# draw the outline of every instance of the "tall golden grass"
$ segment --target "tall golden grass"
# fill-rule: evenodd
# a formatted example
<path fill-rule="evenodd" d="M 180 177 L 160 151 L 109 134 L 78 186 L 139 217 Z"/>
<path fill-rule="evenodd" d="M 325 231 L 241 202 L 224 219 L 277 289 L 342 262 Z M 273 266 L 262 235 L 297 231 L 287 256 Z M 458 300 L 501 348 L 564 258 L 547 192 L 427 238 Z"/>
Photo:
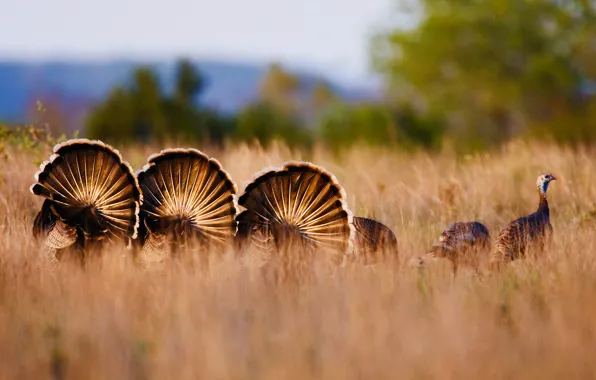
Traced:
<path fill-rule="evenodd" d="M 32 239 L 31 224 L 42 200 L 28 192 L 37 165 L 49 155 L 50 149 L 21 151 L 8 147 L 0 162 L 0 379 L 241 379 L 371 379 L 392 378 L 415 379 L 487 379 L 520 378 L 551 379 L 596 378 L 596 150 L 575 151 L 546 144 L 515 142 L 496 152 L 460 158 L 447 152 L 433 156 L 421 153 L 409 155 L 358 147 L 336 159 L 319 149 L 306 156 L 277 145 L 265 150 L 257 147 L 235 146 L 223 150 L 203 149 L 220 160 L 242 189 L 253 173 L 269 165 L 277 166 L 290 159 L 307 159 L 333 172 L 346 189 L 349 204 L 356 215 L 374 217 L 391 227 L 397 235 L 402 262 L 422 253 L 449 223 L 459 220 L 480 220 L 488 226 L 493 238 L 508 221 L 534 211 L 537 205 L 535 179 L 543 171 L 558 176 L 548 191 L 555 236 L 551 248 L 535 259 L 520 260 L 502 272 L 479 279 L 463 269 L 454 279 L 448 263 L 437 261 L 424 273 L 405 265 L 348 268 L 333 276 L 322 276 L 300 287 L 276 287 L 242 270 L 239 264 L 227 258 L 202 273 L 174 264 L 158 270 L 144 270 L 135 265 L 128 250 L 110 251 L 83 267 L 66 264 L 53 271 L 47 268 L 38 253 L 41 242 Z M 141 167 L 148 155 L 159 150 L 157 145 L 119 149 L 136 170 Z"/>

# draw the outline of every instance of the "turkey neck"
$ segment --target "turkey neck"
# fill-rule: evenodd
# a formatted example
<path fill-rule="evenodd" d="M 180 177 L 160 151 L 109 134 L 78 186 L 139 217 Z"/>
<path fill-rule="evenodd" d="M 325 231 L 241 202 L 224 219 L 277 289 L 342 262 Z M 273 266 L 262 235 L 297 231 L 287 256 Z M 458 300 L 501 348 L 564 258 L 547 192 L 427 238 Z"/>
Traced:
<path fill-rule="evenodd" d="M 539 188 L 538 191 L 538 195 L 539 199 L 538 212 L 539 213 L 543 214 L 549 217 L 549 208 L 547 198 L 545 193 L 543 193 Z"/>

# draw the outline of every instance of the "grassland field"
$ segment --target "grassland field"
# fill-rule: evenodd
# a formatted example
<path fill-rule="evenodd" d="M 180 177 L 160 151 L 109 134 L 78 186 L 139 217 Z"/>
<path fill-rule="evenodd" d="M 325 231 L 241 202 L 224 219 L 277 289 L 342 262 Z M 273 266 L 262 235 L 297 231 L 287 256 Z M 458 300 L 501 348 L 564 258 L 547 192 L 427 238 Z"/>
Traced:
<path fill-rule="evenodd" d="M 515 141 L 497 151 L 462 157 L 446 151 L 439 154 L 390 152 L 359 146 L 336 158 L 322 148 L 307 155 L 276 144 L 266 150 L 256 146 L 236 145 L 221 149 L 198 147 L 221 162 L 242 190 L 253 174 L 267 166 L 278 166 L 287 160 L 308 160 L 333 172 L 346 191 L 349 205 L 355 215 L 372 217 L 388 225 L 397 235 L 402 266 L 349 267 L 337 276 L 321 276 L 297 289 L 271 286 L 256 276 L 248 276 L 235 261 L 226 257 L 204 273 L 173 265 L 154 271 L 137 267 L 125 249 L 108 252 L 84 268 L 66 265 L 50 271 L 38 254 L 41 242 L 31 237 L 31 224 L 43 200 L 28 192 L 36 169 L 51 153 L 51 146 L 39 150 L 5 147 L 0 158 L 0 379 L 451 379 L 596 379 L 596 150 L 563 148 L 552 144 Z M 548 191 L 554 235 L 553 244 L 541 255 L 513 263 L 502 272 L 479 279 L 464 269 L 453 279 L 449 263 L 437 260 L 423 274 L 404 263 L 425 251 L 451 222 L 478 220 L 487 225 L 493 238 L 506 223 L 537 208 L 536 177 L 545 171 L 557 176 Z M 148 156 L 164 147 L 154 145 L 117 147 L 135 170 L 141 168 Z"/>

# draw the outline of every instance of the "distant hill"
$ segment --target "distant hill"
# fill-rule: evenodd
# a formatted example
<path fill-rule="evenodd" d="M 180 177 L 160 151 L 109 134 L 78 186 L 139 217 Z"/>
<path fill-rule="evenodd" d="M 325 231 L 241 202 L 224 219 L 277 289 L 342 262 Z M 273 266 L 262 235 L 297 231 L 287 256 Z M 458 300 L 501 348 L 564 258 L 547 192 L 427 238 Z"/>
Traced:
<path fill-rule="evenodd" d="M 0 61 L 0 121 L 15 122 L 28 122 L 36 100 L 49 101 L 68 112 L 69 124 L 78 124 L 85 116 L 91 107 L 106 96 L 111 88 L 128 80 L 134 68 L 147 62 L 121 61 L 83 62 L 50 62 Z M 220 61 L 197 61 L 196 65 L 207 81 L 207 87 L 200 101 L 225 113 L 235 113 L 257 96 L 258 86 L 266 70 L 266 65 Z M 377 96 L 376 91 L 368 86 L 356 86 L 339 83 L 328 80 L 334 90 L 341 96 L 350 101 L 366 100 Z M 175 64 L 175 60 L 149 63 L 157 72 L 166 91 L 172 88 Z M 305 71 L 294 72 L 299 75 L 303 84 L 302 90 L 305 95 L 320 76 L 316 73 Z"/>

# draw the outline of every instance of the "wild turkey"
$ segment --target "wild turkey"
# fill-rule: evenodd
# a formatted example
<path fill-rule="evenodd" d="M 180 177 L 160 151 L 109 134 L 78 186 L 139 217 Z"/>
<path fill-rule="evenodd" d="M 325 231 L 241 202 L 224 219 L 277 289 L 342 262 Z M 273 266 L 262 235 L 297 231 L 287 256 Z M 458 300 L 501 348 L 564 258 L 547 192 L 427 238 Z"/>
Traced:
<path fill-rule="evenodd" d="M 264 172 L 247 185 L 245 190 L 237 202 L 249 212 L 241 213 L 239 219 L 239 240 L 249 243 L 260 257 L 257 261 L 263 266 L 273 259 L 281 265 L 283 277 L 293 271 L 297 273 L 311 268 L 316 256 L 330 259 L 338 265 L 351 250 L 354 233 L 351 213 L 346 204 L 344 191 L 333 175 L 322 168 L 309 163 L 299 162 L 286 162 L 282 168 Z"/>
<path fill-rule="evenodd" d="M 137 237 L 139 207 L 142 200 L 140 189 L 131 167 L 124 161 L 118 151 L 100 141 L 93 141 L 85 139 L 72 139 L 55 146 L 49 161 L 45 161 L 35 175 L 36 183 L 31 186 L 31 193 L 46 198 L 34 221 L 33 234 L 37 237 L 45 236 L 45 249 L 51 260 L 55 263 L 61 250 L 70 247 L 81 249 L 87 249 L 107 241 L 123 241 Z"/>
<path fill-rule="evenodd" d="M 183 249 L 193 249 L 198 248 L 201 253 L 200 258 L 204 262 L 210 252 L 223 253 L 231 244 L 236 231 L 234 194 L 237 190 L 236 184 L 216 159 L 208 157 L 197 149 L 166 149 L 149 157 L 146 165 L 138 173 L 138 179 L 144 198 L 140 213 L 142 224 L 141 244 L 143 245 L 140 261 L 146 265 L 154 261 L 161 261 L 168 252 L 178 252 Z"/>
<path fill-rule="evenodd" d="M 425 265 L 428 259 L 439 258 L 446 258 L 452 262 L 454 275 L 457 274 L 458 267 L 462 265 L 472 267 L 478 273 L 480 263 L 484 258 L 488 259 L 488 255 L 490 251 L 490 236 L 488 228 L 478 221 L 472 222 L 456 222 L 447 227 L 441 234 L 438 243 L 434 244 L 426 254 L 418 258 L 418 265 Z"/>
<path fill-rule="evenodd" d="M 394 234 L 389 227 L 373 219 L 361 217 L 353 217 L 353 224 L 355 228 L 355 239 L 354 244 L 355 256 L 362 264 L 367 265 L 385 261 L 389 259 L 397 259 L 398 251 L 397 240 Z"/>
<path fill-rule="evenodd" d="M 546 195 L 547 190 L 551 181 L 556 180 L 556 177 L 551 174 L 542 174 L 538 178 L 536 183 L 539 201 L 537 210 L 533 213 L 519 218 L 509 223 L 499 234 L 496 241 L 496 252 L 493 258 L 493 264 L 498 267 L 502 263 L 511 261 L 526 255 L 528 249 L 542 251 L 546 242 L 552 235 L 553 230 L 550 220 L 550 216 L 549 207 Z"/>

